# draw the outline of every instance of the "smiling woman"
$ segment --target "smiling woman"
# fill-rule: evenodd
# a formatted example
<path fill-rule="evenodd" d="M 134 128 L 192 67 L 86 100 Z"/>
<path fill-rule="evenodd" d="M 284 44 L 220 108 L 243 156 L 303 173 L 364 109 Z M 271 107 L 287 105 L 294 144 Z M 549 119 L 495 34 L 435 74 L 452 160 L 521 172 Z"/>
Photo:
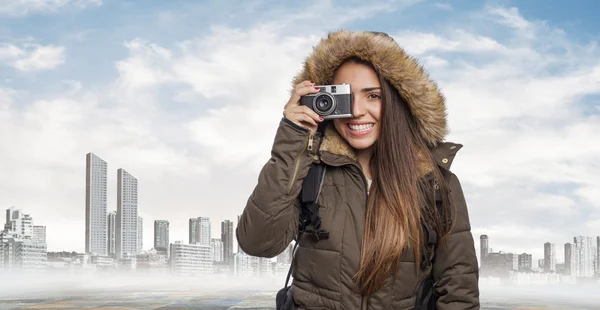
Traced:
<path fill-rule="evenodd" d="M 461 145 L 443 141 L 447 132 L 444 98 L 422 68 L 398 46 L 394 40 L 384 33 L 337 31 L 320 42 L 304 64 L 304 69 L 294 80 L 294 90 L 284 110 L 272 150 L 272 156 L 260 173 L 258 183 L 241 216 L 236 232 L 239 245 L 244 252 L 254 256 L 273 257 L 284 251 L 295 236 L 298 247 L 294 255 L 293 282 L 290 289 L 293 309 L 479 309 L 478 267 L 466 204 L 459 180 L 450 170 L 450 165 Z M 324 119 L 309 107 L 299 103 L 300 97 L 321 91 L 314 85 L 349 84 L 352 95 L 352 117 Z M 330 233 L 318 239 L 300 229 L 301 189 L 314 163 L 326 167 L 318 202 L 322 228 Z"/>

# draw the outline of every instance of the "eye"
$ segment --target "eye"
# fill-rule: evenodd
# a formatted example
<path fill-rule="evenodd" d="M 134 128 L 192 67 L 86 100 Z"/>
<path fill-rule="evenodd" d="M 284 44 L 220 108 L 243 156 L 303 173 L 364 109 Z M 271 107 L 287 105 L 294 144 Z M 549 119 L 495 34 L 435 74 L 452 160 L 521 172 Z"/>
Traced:
<path fill-rule="evenodd" d="M 379 99 L 381 98 L 380 94 L 376 93 L 370 93 L 368 96 L 369 99 Z"/>

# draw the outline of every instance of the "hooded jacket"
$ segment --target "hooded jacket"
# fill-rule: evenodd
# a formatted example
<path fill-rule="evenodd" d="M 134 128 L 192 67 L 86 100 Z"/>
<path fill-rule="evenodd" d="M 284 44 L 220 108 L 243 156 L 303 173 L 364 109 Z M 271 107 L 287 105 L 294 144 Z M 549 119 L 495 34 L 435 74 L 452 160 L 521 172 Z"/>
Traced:
<path fill-rule="evenodd" d="M 331 84 L 335 69 L 347 58 L 355 56 L 371 63 L 398 91 L 408 105 L 417 122 L 419 131 L 426 141 L 438 166 L 450 175 L 448 185 L 453 201 L 453 227 L 445 241 L 436 248 L 435 263 L 424 272 L 415 272 L 415 258 L 411 250 L 404 253 L 395 277 L 390 277 L 379 290 L 367 299 L 361 297 L 354 279 L 359 267 L 367 197 L 367 181 L 363 174 L 354 149 L 340 136 L 331 124 L 322 136 L 283 118 L 277 129 L 270 158 L 259 174 L 258 183 L 251 194 L 236 229 L 236 236 L 241 249 L 251 256 L 274 257 L 285 250 L 297 234 L 300 211 L 299 196 L 303 181 L 313 163 L 324 162 L 327 168 L 318 202 L 323 228 L 331 233 L 328 239 L 316 241 L 306 234 L 300 238 L 294 261 L 293 281 L 291 291 L 298 309 L 413 309 L 415 302 L 415 289 L 430 270 L 436 283 L 437 308 L 441 310 L 479 309 L 478 266 L 466 203 L 458 177 L 450 171 L 451 164 L 462 145 L 444 141 L 447 131 L 445 99 L 436 85 L 417 62 L 403 51 L 392 38 L 383 33 L 371 32 L 351 32 L 342 30 L 330 34 L 319 43 L 305 62 L 302 70 L 292 81 L 293 86 L 306 79 L 320 85 Z M 421 171 L 424 178 L 433 168 L 422 164 Z"/>

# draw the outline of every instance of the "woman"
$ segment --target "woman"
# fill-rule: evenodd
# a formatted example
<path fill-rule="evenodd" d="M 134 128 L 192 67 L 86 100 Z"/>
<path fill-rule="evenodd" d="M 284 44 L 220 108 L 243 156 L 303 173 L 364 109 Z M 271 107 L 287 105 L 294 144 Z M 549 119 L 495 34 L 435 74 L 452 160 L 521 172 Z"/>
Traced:
<path fill-rule="evenodd" d="M 294 80 L 294 88 L 275 137 L 271 158 L 260 173 L 258 183 L 250 197 L 236 229 L 237 239 L 242 250 L 249 255 L 272 258 L 285 250 L 298 232 L 300 189 L 312 163 L 322 162 L 327 165 L 319 200 L 322 227 L 329 232 L 329 239 L 316 240 L 306 233 L 300 239 L 296 253 L 291 291 L 298 309 L 413 309 L 422 281 L 430 273 L 436 283 L 437 309 L 479 309 L 478 268 L 465 199 L 458 179 L 449 169 L 456 153 L 463 145 L 443 141 L 447 133 L 445 101 L 436 85 L 413 59 L 406 55 L 393 39 L 383 33 L 339 31 L 331 34 L 316 46 L 304 64 L 304 69 Z M 324 122 L 317 113 L 298 103 L 301 96 L 318 92 L 313 85 L 327 85 L 349 83 L 353 94 L 353 118 L 329 120 L 323 137 L 316 130 L 318 124 Z M 440 237 L 434 252 L 435 260 L 430 266 L 424 247 L 425 231 L 428 226 Z"/>

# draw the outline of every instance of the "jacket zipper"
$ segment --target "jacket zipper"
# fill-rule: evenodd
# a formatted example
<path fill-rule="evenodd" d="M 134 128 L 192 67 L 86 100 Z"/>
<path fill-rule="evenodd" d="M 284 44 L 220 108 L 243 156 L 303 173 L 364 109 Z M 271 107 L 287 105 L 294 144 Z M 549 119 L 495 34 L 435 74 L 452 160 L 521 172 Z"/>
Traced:
<path fill-rule="evenodd" d="M 289 195 L 295 182 L 298 172 L 300 166 L 300 162 L 306 150 L 312 150 L 313 148 L 313 142 L 314 134 L 310 131 L 307 144 L 303 148 L 297 157 L 295 163 L 294 172 L 291 180 L 287 190 L 287 194 Z"/>

